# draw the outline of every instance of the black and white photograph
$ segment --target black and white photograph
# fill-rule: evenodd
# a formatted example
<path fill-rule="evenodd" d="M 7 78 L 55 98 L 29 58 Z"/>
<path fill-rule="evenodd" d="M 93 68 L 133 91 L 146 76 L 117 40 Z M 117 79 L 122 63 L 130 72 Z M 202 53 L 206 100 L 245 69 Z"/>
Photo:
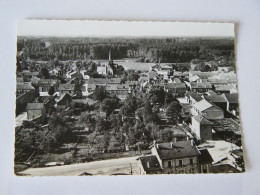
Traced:
<path fill-rule="evenodd" d="M 14 174 L 18 176 L 101 176 L 187 174 L 223 174 L 242 173 L 246 171 L 243 153 L 243 132 L 241 123 L 236 58 L 236 25 L 232 23 L 175 22 L 151 22 L 52 20 L 22 20 L 17 23 L 16 84 L 14 163 Z"/>

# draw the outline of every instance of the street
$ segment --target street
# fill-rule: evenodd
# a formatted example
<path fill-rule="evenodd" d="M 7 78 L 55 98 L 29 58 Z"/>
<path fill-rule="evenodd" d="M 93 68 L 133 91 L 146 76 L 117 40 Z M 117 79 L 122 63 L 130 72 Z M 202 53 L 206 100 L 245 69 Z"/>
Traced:
<path fill-rule="evenodd" d="M 97 161 L 85 163 L 81 163 L 69 165 L 57 166 L 53 167 L 37 168 L 30 168 L 22 172 L 19 173 L 23 174 L 27 174 L 31 176 L 77 176 L 85 172 L 90 173 L 94 175 L 101 175 L 122 174 L 130 174 L 131 170 L 131 166 L 132 166 L 132 170 L 134 175 L 138 174 L 138 170 L 137 161 L 138 156 L 134 157 L 131 157 L 123 158 L 108 160 Z"/>

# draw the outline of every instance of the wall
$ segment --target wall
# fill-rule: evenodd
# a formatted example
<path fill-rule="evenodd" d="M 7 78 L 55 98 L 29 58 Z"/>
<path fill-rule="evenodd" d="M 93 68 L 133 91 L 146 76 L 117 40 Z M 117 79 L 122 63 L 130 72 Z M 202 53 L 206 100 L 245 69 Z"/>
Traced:
<path fill-rule="evenodd" d="M 166 174 L 172 174 L 181 173 L 183 170 L 183 173 L 190 173 L 190 169 L 192 168 L 194 169 L 194 173 L 197 173 L 199 171 L 198 168 L 198 158 L 196 157 L 185 157 L 187 158 L 174 159 L 168 160 L 164 160 L 162 161 L 163 167 L 163 173 Z M 171 161 L 172 166 L 170 167 L 168 167 L 168 162 Z M 182 166 L 179 165 L 179 160 L 182 160 Z M 190 164 L 190 159 L 194 160 L 193 161 L 193 164 Z"/>
<path fill-rule="evenodd" d="M 199 140 L 201 139 L 200 127 L 200 123 L 196 120 L 195 121 L 194 117 L 192 117 L 192 130 L 196 136 L 196 139 Z"/>

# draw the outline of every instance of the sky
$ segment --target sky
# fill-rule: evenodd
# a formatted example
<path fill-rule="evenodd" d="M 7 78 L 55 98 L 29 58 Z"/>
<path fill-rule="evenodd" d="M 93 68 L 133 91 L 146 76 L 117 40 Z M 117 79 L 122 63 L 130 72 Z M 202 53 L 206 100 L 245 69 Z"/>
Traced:
<path fill-rule="evenodd" d="M 156 22 L 128 21 L 111 21 L 67 20 L 22 20 L 17 22 L 17 36 L 60 36 L 64 37 L 89 36 L 95 36 L 99 37 L 106 36 L 126 36 L 141 37 L 145 36 L 168 37 L 234 37 L 234 23 L 220 23 L 198 22 Z"/>

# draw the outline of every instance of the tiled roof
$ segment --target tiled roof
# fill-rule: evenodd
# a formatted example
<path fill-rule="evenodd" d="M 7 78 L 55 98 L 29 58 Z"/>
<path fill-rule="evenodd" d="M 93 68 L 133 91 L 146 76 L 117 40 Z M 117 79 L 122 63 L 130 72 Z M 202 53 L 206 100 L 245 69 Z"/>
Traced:
<path fill-rule="evenodd" d="M 211 120 L 211 121 L 213 124 L 213 129 L 216 131 L 224 132 L 226 131 L 230 131 L 235 133 L 236 134 L 241 135 L 241 131 L 240 126 L 237 122 L 232 119 L 228 118 L 223 119 Z"/>
<path fill-rule="evenodd" d="M 159 155 L 161 159 L 172 159 L 188 157 L 192 156 L 196 156 L 200 155 L 199 151 L 192 141 L 177 141 L 179 142 L 163 143 L 158 144 L 158 146 L 157 150 Z"/>
<path fill-rule="evenodd" d="M 106 78 L 91 78 L 86 82 L 89 84 L 104 84 L 102 85 L 109 84 L 120 84 L 121 82 L 121 78 L 108 78 L 110 79 Z"/>
<path fill-rule="evenodd" d="M 167 89 L 171 89 L 182 88 L 186 89 L 186 87 L 185 83 L 168 83 L 166 84 L 165 85 L 166 90 Z"/>
<path fill-rule="evenodd" d="M 226 100 L 223 95 L 209 95 L 211 96 L 206 96 L 206 98 L 209 102 L 210 101 L 214 103 L 218 103 L 217 102 L 219 103 L 222 102 L 226 102 Z"/>
<path fill-rule="evenodd" d="M 162 169 L 156 156 L 154 155 L 150 155 L 152 156 L 143 156 L 138 158 L 137 160 L 140 160 L 143 167 L 145 171 L 151 171 L 162 170 Z"/>
<path fill-rule="evenodd" d="M 191 82 L 191 87 L 194 88 L 212 88 L 212 85 L 208 82 Z"/>
<path fill-rule="evenodd" d="M 232 94 L 225 94 L 225 96 L 228 102 L 231 103 L 238 103 L 238 93 L 234 93 Z"/>
<path fill-rule="evenodd" d="M 128 90 L 129 89 L 129 85 L 127 84 L 113 85 L 109 84 L 111 85 L 107 85 L 106 88 L 106 90 L 109 90 L 107 91 L 112 90 Z"/>
<path fill-rule="evenodd" d="M 196 71 L 192 71 L 191 73 L 192 75 L 196 75 L 202 78 L 206 78 L 214 76 L 218 74 L 217 72 L 204 72 Z"/>
<path fill-rule="evenodd" d="M 215 86 L 215 90 L 218 91 L 229 91 L 233 89 L 237 89 L 235 88 L 237 87 L 232 84 L 228 85 L 219 85 Z"/>
<path fill-rule="evenodd" d="M 198 102 L 202 100 L 204 98 L 200 97 L 202 96 L 198 94 L 193 92 L 186 92 L 186 94 L 185 95 L 190 98 L 191 97 Z"/>
<path fill-rule="evenodd" d="M 32 83 L 17 83 L 17 90 L 31 90 L 35 88 L 30 84 Z"/>
<path fill-rule="evenodd" d="M 200 115 L 196 115 L 198 116 L 193 116 L 193 118 L 201 124 L 206 125 L 211 125 L 212 123 L 208 120 L 202 116 Z"/>
<path fill-rule="evenodd" d="M 187 72 L 181 72 L 175 71 L 173 74 L 173 76 L 188 76 L 190 74 Z"/>
<path fill-rule="evenodd" d="M 75 86 L 74 84 L 59 84 L 58 90 L 74 90 Z"/>
<path fill-rule="evenodd" d="M 44 104 L 42 103 L 28 103 L 26 109 L 27 110 L 42 110 L 44 108 Z"/>
<path fill-rule="evenodd" d="M 178 78 L 174 78 L 174 82 L 177 83 L 181 83 L 181 80 Z"/>

